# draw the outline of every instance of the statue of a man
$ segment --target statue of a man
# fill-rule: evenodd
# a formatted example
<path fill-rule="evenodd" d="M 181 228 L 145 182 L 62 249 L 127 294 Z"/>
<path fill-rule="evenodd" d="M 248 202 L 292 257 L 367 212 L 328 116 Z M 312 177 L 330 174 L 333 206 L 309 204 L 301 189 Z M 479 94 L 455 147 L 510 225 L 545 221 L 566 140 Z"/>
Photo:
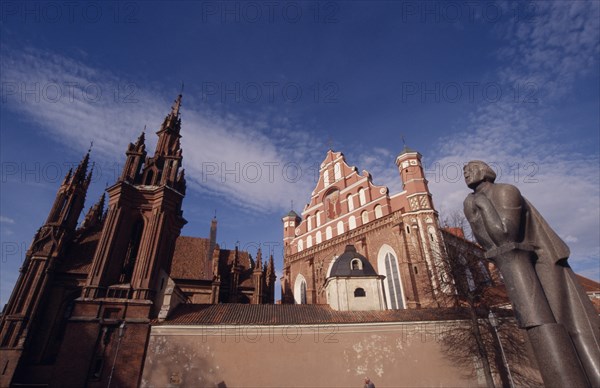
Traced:
<path fill-rule="evenodd" d="M 528 330 L 530 338 L 537 342 L 544 341 L 544 346 L 552 347 L 547 342 L 560 335 L 560 331 L 566 331 L 568 338 L 560 346 L 573 342 L 575 357 L 580 361 L 573 364 L 575 369 L 579 368 L 579 362 L 590 386 L 600 387 L 600 320 L 592 304 L 567 262 L 570 253 L 568 247 L 552 229 L 534 207 L 523 196 L 514 185 L 494 183 L 496 175 L 488 165 L 480 161 L 471 161 L 463 168 L 466 185 L 474 191 L 464 200 L 464 211 L 476 239 L 487 251 L 486 256 L 496 264 L 502 274 L 520 327 Z M 539 358 L 563 357 L 567 354 L 554 355 L 539 351 L 537 357 L 541 370 L 546 361 Z M 548 361 L 548 365 L 560 365 L 562 360 Z"/>

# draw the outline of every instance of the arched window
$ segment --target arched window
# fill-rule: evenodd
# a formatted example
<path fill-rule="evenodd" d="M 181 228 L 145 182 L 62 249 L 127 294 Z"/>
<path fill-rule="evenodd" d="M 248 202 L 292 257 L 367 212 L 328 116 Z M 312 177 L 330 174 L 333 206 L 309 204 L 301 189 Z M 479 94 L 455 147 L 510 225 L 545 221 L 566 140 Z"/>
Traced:
<path fill-rule="evenodd" d="M 303 275 L 302 274 L 298 274 L 295 281 L 294 288 L 294 299 L 296 304 L 306 304 L 307 302 L 306 294 L 307 284 L 305 279 Z"/>
<path fill-rule="evenodd" d="M 335 181 L 336 181 L 340 180 L 342 176 L 341 173 L 341 166 L 339 162 L 336 162 L 334 166 L 334 175 Z"/>
<path fill-rule="evenodd" d="M 327 170 L 325 170 L 323 175 L 324 179 L 324 186 L 327 187 L 330 183 L 329 171 Z"/>
<path fill-rule="evenodd" d="M 350 216 L 348 220 L 349 230 L 352 230 L 356 228 L 356 220 L 355 216 Z"/>
<path fill-rule="evenodd" d="M 306 248 L 308 249 L 309 248 L 312 246 L 312 237 L 310 234 L 307 238 Z"/>
<path fill-rule="evenodd" d="M 316 227 L 320 227 L 321 225 L 321 216 L 322 212 L 320 211 L 318 211 L 315 216 L 316 218 Z"/>
<path fill-rule="evenodd" d="M 362 288 L 356 288 L 354 292 L 354 297 L 366 297 L 366 293 L 364 289 Z"/>
<path fill-rule="evenodd" d="M 154 174 L 153 170 L 149 170 L 146 176 L 145 185 L 152 185 L 152 181 L 153 181 Z"/>
<path fill-rule="evenodd" d="M 119 283 L 130 283 L 137 258 L 142 236 L 144 224 L 143 219 L 139 218 L 132 227 L 127 250 L 120 274 Z"/>
<path fill-rule="evenodd" d="M 367 211 L 363 211 L 361 214 L 362 223 L 365 224 L 369 222 L 368 212 Z"/>
<path fill-rule="evenodd" d="M 396 255 L 393 249 L 385 243 L 380 249 L 378 256 L 378 265 L 379 273 L 385 276 L 384 283 L 384 288 L 386 295 L 386 299 L 389 309 L 401 309 L 406 308 L 405 304 L 402 284 Z"/>
<path fill-rule="evenodd" d="M 318 244 L 322 242 L 322 236 L 321 231 L 318 231 L 316 234 L 316 244 Z"/>
<path fill-rule="evenodd" d="M 362 270 L 362 263 L 360 259 L 356 258 L 351 261 L 351 270 Z"/>
<path fill-rule="evenodd" d="M 382 206 L 380 205 L 376 205 L 374 209 L 375 217 L 377 219 L 382 217 L 383 215 Z"/>
<path fill-rule="evenodd" d="M 331 226 L 329 226 L 326 228 L 326 232 L 325 235 L 326 235 L 325 239 L 327 240 L 332 238 L 332 230 Z"/>
<path fill-rule="evenodd" d="M 353 195 L 351 194 L 350 193 L 347 197 L 347 202 L 348 210 L 349 212 L 354 210 Z"/>
<path fill-rule="evenodd" d="M 340 235 L 344 233 L 344 225 L 343 221 L 339 221 L 337 224 L 337 235 Z"/>
<path fill-rule="evenodd" d="M 366 196 L 366 192 L 364 188 L 361 188 L 359 191 L 359 203 L 361 207 L 367 203 Z"/>
<path fill-rule="evenodd" d="M 301 238 L 298 242 L 298 251 L 302 251 L 303 249 L 303 241 Z"/>
<path fill-rule="evenodd" d="M 311 231 L 312 229 L 312 221 L 313 217 L 309 216 L 307 218 L 307 225 L 308 231 Z"/>

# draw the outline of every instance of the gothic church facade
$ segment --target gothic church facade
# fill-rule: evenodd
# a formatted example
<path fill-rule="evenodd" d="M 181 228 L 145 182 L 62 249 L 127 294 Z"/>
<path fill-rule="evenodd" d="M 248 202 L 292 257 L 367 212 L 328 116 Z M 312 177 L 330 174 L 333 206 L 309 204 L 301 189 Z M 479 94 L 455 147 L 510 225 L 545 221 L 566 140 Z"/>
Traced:
<path fill-rule="evenodd" d="M 92 177 L 89 151 L 75 170 L 68 173 L 61 185 L 47 220 L 35 235 L 21 268 L 19 277 L 0 320 L 0 386 L 108 386 L 139 386 L 151 322 L 165 318 L 178 304 L 255 303 L 274 303 L 275 271 L 273 257 L 263 261 L 260 249 L 255 261 L 247 251 L 221 249 L 216 242 L 217 222 L 212 220 L 209 238 L 180 237 L 181 228 L 187 223 L 183 216 L 182 205 L 186 190 L 186 180 L 182 164 L 180 107 L 183 96 L 179 95 L 157 133 L 159 139 L 153 156 L 147 157 L 144 133 L 127 147 L 125 164 L 120 179 L 107 189 L 108 205 L 104 195 L 92 206 L 79 227 L 78 222 Z M 110 363 L 118 353 L 127 368 L 116 368 Z"/>

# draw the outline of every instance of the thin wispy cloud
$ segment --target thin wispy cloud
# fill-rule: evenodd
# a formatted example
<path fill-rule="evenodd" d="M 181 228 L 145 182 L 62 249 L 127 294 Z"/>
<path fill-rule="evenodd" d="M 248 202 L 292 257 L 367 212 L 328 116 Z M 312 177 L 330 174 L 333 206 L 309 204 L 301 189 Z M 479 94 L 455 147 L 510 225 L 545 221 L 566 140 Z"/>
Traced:
<path fill-rule="evenodd" d="M 558 129 L 545 119 L 548 113 L 560 106 L 561 100 L 574 91 L 576 81 L 587 74 L 592 66 L 598 67 L 599 40 L 598 2 L 535 2 L 537 8 L 534 21 L 528 23 L 511 21 L 497 27 L 504 36 L 506 45 L 498 51 L 498 57 L 506 61 L 497 70 L 497 76 L 503 85 L 533 81 L 539 102 L 535 103 L 505 100 L 479 106 L 466 122 L 465 130 L 442 139 L 439 143 L 439 156 L 433 163 L 443 172 L 445 166 L 452 166 L 452 171 L 470 160 L 479 159 L 489 162 L 499 173 L 499 181 L 514 184 L 528 197 L 563 238 L 568 241 L 572 251 L 571 260 L 598 278 L 600 219 L 600 176 L 598 152 L 588 155 L 575 152 L 557 136 Z M 469 191 L 460 177 L 441 175 L 429 180 L 438 207 L 450 210 L 462 209 L 462 201 Z"/>
<path fill-rule="evenodd" d="M 80 61 L 31 47 L 22 51 L 8 50 L 2 61 L 2 82 L 5 89 L 3 96 L 8 107 L 45 129 L 48 136 L 60 139 L 80 153 L 94 141 L 94 160 L 119 161 L 128 143 L 135 140 L 146 123 L 148 132 L 155 132 L 170 108 L 170 103 L 162 93 L 138 85 L 114 74 L 91 67 Z M 194 97 L 184 100 L 182 111 L 182 127 L 184 163 L 190 188 L 213 195 L 250 210 L 280 211 L 288 208 L 291 200 L 301 204 L 314 185 L 318 154 L 312 145 L 316 143 L 310 134 L 297 127 L 280 115 L 259 113 L 250 118 L 217 112 L 204 105 L 194 103 Z M 148 148 L 151 153 L 156 140 L 154 136 L 147 136 Z"/>
<path fill-rule="evenodd" d="M 4 216 L 0 216 L 0 223 L 9 224 L 15 224 L 15 220 L 11 218 Z"/>

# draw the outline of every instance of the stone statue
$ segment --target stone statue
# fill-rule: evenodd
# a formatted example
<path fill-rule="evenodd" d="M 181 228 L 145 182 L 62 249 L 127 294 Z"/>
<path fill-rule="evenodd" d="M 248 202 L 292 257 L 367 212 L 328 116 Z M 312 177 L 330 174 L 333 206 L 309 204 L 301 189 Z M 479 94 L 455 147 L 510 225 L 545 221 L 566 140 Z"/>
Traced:
<path fill-rule="evenodd" d="M 567 262 L 570 252 L 568 247 L 552 229 L 534 207 L 523 196 L 514 185 L 494 183 L 496 175 L 488 165 L 480 161 L 471 161 L 464 168 L 465 183 L 474 191 L 464 200 L 464 212 L 476 239 L 486 250 L 486 257 L 495 263 L 503 277 L 519 326 L 526 330 L 536 357 L 545 386 L 600 387 L 600 320 L 592 304 Z"/>

